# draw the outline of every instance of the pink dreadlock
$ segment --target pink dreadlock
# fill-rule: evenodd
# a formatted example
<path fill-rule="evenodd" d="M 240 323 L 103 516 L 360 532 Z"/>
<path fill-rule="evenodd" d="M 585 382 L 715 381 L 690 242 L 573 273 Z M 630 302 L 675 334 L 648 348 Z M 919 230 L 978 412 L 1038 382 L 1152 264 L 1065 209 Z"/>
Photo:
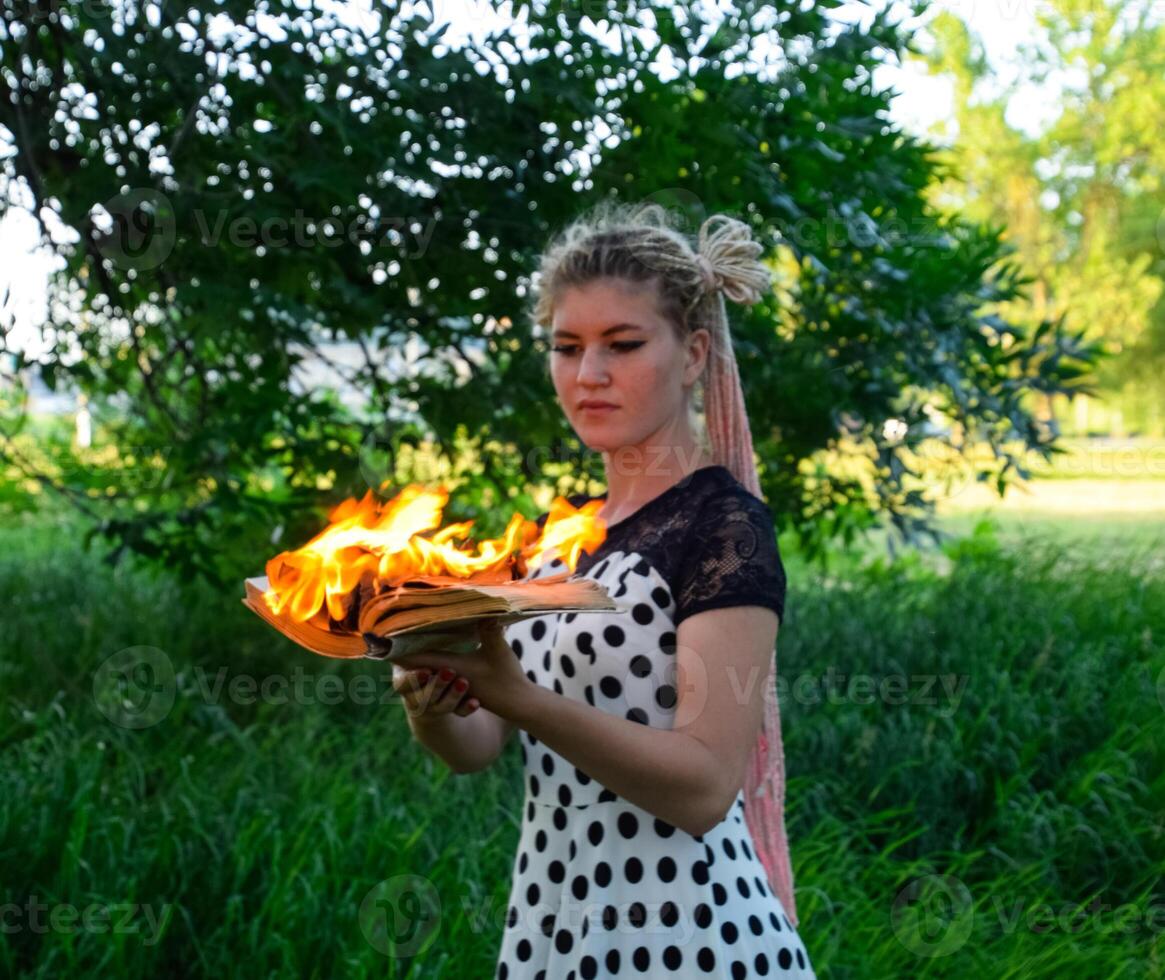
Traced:
<path fill-rule="evenodd" d="M 695 252 L 684 235 L 670 227 L 668 213 L 658 204 L 631 206 L 603 202 L 596 207 L 596 217 L 576 219 L 542 258 L 540 288 L 532 319 L 543 327 L 551 322 L 555 297 L 568 287 L 604 277 L 656 282 L 661 312 L 682 332 L 708 328 L 712 339 L 703 379 L 706 432 L 714 463 L 725 466 L 743 487 L 762 498 L 745 404 L 729 330 L 724 296 L 743 306 L 756 303 L 771 286 L 771 270 L 758 259 L 764 247 L 752 239 L 748 225 L 720 213 L 706 219 L 700 227 Z M 747 766 L 745 784 L 745 817 L 769 881 L 794 925 L 798 924 L 784 818 L 784 757 L 777 697 L 766 698 L 763 725 Z M 772 692 L 776 682 L 775 649 L 765 688 Z"/>

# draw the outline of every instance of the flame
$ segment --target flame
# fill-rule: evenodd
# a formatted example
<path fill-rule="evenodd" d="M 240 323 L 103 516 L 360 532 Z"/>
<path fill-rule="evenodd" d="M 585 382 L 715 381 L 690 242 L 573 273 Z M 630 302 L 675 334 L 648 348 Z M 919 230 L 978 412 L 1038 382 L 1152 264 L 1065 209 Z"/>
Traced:
<path fill-rule="evenodd" d="M 330 511 L 328 526 L 302 547 L 280 553 L 265 564 L 269 588 L 263 597 L 272 611 L 301 623 L 325 613 L 337 622 L 345 617 L 352 592 L 367 580 L 377 587 L 392 587 L 410 579 L 439 576 L 479 581 L 510 581 L 559 556 L 573 573 L 582 551 L 594 552 L 606 537 L 606 524 L 596 515 L 603 502 L 593 499 L 577 509 L 564 497 L 555 498 L 539 537 L 537 524 L 514 512 L 502 537 L 460 547 L 456 542 L 467 538 L 474 521 L 440 525 L 449 494 L 443 486 L 432 490 L 412 483 L 391 500 L 381 505 L 369 490 L 362 499 L 348 498 Z"/>

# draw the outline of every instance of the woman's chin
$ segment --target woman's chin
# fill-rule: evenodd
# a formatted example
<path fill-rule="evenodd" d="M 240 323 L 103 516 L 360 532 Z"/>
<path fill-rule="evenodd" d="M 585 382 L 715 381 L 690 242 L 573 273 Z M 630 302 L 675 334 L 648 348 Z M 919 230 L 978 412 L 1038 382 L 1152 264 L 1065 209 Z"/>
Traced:
<path fill-rule="evenodd" d="M 593 452 L 611 452 L 623 444 L 620 440 L 614 439 L 608 434 L 588 434 L 584 426 L 582 432 L 576 430 L 576 434 L 587 449 Z"/>

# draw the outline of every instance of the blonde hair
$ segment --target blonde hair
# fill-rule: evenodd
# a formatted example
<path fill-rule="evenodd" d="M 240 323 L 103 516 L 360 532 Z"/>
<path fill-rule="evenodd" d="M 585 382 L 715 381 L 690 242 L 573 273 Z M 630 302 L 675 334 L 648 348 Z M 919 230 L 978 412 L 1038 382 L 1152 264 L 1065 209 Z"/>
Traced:
<path fill-rule="evenodd" d="M 630 204 L 607 199 L 575 219 L 550 244 L 542 256 L 535 283 L 535 300 L 531 315 L 533 324 L 549 332 L 556 302 L 567 289 L 605 278 L 654 285 L 658 311 L 672 326 L 681 343 L 694 331 L 707 328 L 711 341 L 697 396 L 705 418 L 704 439 L 714 463 L 725 466 L 747 490 L 762 499 L 746 409 L 728 326 L 725 297 L 741 305 L 755 305 L 772 286 L 772 272 L 759 258 L 763 248 L 743 221 L 718 213 L 702 222 L 694 243 L 674 225 L 671 214 L 658 203 Z M 764 722 L 745 774 L 745 813 L 760 858 L 774 889 L 792 922 L 797 922 L 784 821 L 784 764 L 778 699 L 766 696 Z M 771 691 L 776 686 L 775 650 L 767 683 Z"/>

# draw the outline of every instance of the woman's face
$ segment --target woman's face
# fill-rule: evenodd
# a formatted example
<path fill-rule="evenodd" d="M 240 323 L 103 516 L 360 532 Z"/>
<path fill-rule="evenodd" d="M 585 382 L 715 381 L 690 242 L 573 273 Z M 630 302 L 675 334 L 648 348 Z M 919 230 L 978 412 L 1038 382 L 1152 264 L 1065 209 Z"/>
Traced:
<path fill-rule="evenodd" d="M 686 421 L 686 393 L 698 379 L 703 368 L 709 337 L 707 330 L 696 331 L 682 344 L 676 337 L 674 327 L 658 313 L 653 286 L 608 278 L 565 290 L 556 303 L 552 320 L 550 366 L 556 394 L 574 431 L 588 448 L 609 452 L 628 446 L 651 450 L 654 436 L 665 446 L 673 445 L 677 426 Z M 589 411 L 584 405 L 587 400 L 608 403 L 614 408 Z"/>

